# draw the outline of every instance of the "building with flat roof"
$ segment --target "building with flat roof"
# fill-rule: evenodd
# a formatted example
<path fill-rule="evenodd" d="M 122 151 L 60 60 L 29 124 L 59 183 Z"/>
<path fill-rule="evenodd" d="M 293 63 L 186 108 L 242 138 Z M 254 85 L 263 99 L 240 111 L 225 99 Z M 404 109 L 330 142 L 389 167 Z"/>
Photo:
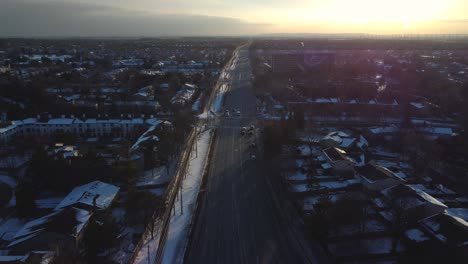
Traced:
<path fill-rule="evenodd" d="M 386 168 L 377 164 L 375 161 L 371 161 L 357 171 L 359 172 L 355 174 L 355 177 L 360 180 L 364 187 L 370 190 L 375 191 L 380 191 L 384 189 L 404 183 L 406 181 L 400 177 L 393 172 Z"/>

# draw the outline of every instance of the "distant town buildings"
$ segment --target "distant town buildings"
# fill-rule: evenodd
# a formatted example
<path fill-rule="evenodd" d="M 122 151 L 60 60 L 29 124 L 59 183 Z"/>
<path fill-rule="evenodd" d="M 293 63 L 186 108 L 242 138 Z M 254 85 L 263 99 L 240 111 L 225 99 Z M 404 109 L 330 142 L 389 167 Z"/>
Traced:
<path fill-rule="evenodd" d="M 280 73 L 325 73 L 331 73 L 333 69 L 334 65 L 334 54 L 326 52 L 293 51 L 279 51 L 271 53 L 271 64 L 273 72 Z"/>

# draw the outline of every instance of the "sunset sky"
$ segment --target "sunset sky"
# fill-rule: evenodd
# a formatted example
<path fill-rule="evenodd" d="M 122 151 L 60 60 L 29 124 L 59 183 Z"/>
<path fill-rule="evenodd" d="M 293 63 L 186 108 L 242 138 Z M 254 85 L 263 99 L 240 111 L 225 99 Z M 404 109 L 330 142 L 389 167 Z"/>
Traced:
<path fill-rule="evenodd" d="M 416 34 L 468 34 L 468 0 L 462 0 L 307 0 L 195 0 L 191 1 L 183 0 L 11 0 L 0 0 L 0 36 L 147 36 L 198 35 L 234 35 L 272 33 L 362 33 L 395 34 L 409 33 Z"/>

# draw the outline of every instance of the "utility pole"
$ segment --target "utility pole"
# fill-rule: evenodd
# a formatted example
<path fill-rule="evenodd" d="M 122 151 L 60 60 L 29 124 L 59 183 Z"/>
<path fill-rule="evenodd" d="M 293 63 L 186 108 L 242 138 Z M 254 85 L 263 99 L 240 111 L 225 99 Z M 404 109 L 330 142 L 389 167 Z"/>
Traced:
<path fill-rule="evenodd" d="M 180 201 L 181 215 L 183 215 L 183 199 L 182 195 L 183 191 L 182 192 L 183 185 L 183 181 L 182 184 L 180 187 Z"/>
<path fill-rule="evenodd" d="M 196 158 L 198 157 L 198 141 L 196 140 L 195 142 L 195 146 Z M 198 136 L 198 128 L 195 128 L 196 132 L 195 135 Z"/>

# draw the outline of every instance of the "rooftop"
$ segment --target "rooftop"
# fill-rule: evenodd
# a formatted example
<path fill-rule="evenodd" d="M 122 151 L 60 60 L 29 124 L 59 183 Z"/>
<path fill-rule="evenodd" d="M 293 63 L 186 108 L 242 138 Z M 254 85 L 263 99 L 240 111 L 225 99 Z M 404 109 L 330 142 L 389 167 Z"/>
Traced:
<path fill-rule="evenodd" d="M 56 210 L 63 208 L 80 204 L 81 204 L 93 207 L 95 202 L 95 204 L 98 209 L 105 209 L 109 207 L 114 199 L 117 195 L 119 191 L 119 187 L 99 181 L 96 181 L 74 188 L 62 201 L 55 209 Z"/>
<path fill-rule="evenodd" d="M 346 155 L 345 157 L 346 152 L 345 151 L 338 148 L 329 148 L 324 150 L 323 151 L 327 157 L 328 156 L 331 161 L 347 160 Z"/>
<path fill-rule="evenodd" d="M 388 169 L 384 167 L 379 165 L 373 161 L 371 161 L 365 165 L 360 171 L 360 175 L 368 180 L 368 181 L 373 182 L 381 180 L 389 179 L 393 179 L 398 180 L 402 182 L 404 182 L 404 180 Z"/>
<path fill-rule="evenodd" d="M 468 245 L 468 223 L 464 220 L 458 217 L 454 216 L 444 213 L 421 220 L 421 225 L 439 241 L 457 246 L 464 246 Z"/>

